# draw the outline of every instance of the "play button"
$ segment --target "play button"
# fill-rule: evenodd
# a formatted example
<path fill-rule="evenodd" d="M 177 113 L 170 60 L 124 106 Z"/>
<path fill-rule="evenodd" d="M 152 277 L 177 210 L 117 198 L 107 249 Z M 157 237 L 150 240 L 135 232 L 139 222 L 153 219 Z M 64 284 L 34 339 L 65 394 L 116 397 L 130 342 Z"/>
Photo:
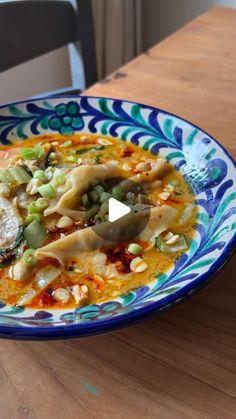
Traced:
<path fill-rule="evenodd" d="M 149 221 L 151 207 L 148 195 L 147 195 L 144 187 L 131 179 L 123 178 L 110 178 L 105 181 L 103 185 L 105 192 L 102 197 L 102 201 L 107 198 L 107 201 L 101 203 L 96 216 L 97 222 L 92 228 L 96 235 L 106 240 L 107 244 L 120 243 L 129 240 L 131 240 L 138 236 L 146 227 Z M 114 188 L 120 197 L 115 197 Z"/>
<path fill-rule="evenodd" d="M 126 205 L 114 198 L 110 198 L 108 202 L 108 218 L 109 222 L 113 222 L 130 213 L 131 210 L 129 206 Z"/>

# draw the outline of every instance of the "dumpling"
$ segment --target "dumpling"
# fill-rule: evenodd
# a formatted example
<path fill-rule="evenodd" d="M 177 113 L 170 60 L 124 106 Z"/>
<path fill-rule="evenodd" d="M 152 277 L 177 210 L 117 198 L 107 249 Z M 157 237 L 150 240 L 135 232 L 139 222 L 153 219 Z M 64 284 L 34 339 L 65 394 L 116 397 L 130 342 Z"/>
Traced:
<path fill-rule="evenodd" d="M 98 211 L 96 206 L 87 211 L 82 211 L 78 209 L 83 193 L 87 192 L 92 186 L 96 185 L 102 181 L 111 177 L 115 177 L 119 175 L 119 169 L 114 164 L 108 163 L 110 164 L 88 165 L 82 165 L 74 169 L 69 173 L 65 187 L 65 191 L 61 197 L 60 197 L 58 202 L 53 202 L 51 206 L 44 211 L 44 216 L 47 216 L 56 212 L 62 215 L 66 215 L 76 221 L 83 221 L 93 216 Z"/>
<path fill-rule="evenodd" d="M 55 258 L 63 264 L 67 261 L 72 259 L 77 256 L 78 256 L 81 251 L 85 251 L 97 249 L 102 247 L 107 243 L 104 239 L 96 235 L 93 228 L 89 227 L 70 234 L 65 237 L 55 241 L 41 248 L 36 251 L 36 258 L 41 259 L 47 257 Z"/>
<path fill-rule="evenodd" d="M 143 211 L 138 213 L 131 213 L 112 223 L 108 222 L 103 223 L 97 226 L 100 234 L 96 234 L 96 227 L 89 227 L 75 232 L 63 238 L 53 242 L 41 248 L 36 251 L 36 257 L 40 259 L 47 257 L 55 258 L 63 264 L 72 259 L 79 256 L 81 251 L 87 251 L 101 248 L 108 245 L 117 244 L 106 239 L 106 231 L 111 228 L 118 230 L 119 228 L 120 238 L 127 233 L 127 229 L 135 231 L 137 223 L 140 223 L 143 218 L 150 216 L 149 222 L 144 230 L 139 235 L 140 239 L 147 241 L 157 232 L 159 234 L 166 230 L 171 224 L 177 214 L 177 210 L 167 205 L 162 205 L 164 206 L 152 208 L 151 212 L 147 211 Z"/>

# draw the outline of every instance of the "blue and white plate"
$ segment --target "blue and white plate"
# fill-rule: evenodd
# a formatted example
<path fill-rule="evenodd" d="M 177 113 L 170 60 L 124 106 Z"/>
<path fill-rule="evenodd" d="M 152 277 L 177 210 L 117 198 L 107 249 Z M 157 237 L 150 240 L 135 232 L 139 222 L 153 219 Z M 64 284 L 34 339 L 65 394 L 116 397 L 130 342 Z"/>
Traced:
<path fill-rule="evenodd" d="M 155 277 L 149 284 L 127 294 L 98 305 L 91 305 L 75 310 L 69 309 L 39 310 L 5 305 L 0 302 L 0 336 L 9 338 L 44 339 L 78 337 L 99 333 L 121 327 L 135 321 L 146 317 L 152 313 L 164 310 L 186 298 L 206 283 L 227 260 L 232 252 L 236 239 L 236 168 L 233 160 L 219 143 L 204 131 L 190 123 L 165 111 L 141 104 L 115 99 L 76 96 L 72 97 L 42 99 L 32 100 L 6 105 L 0 107 L 0 141 L 4 146 L 32 136 L 48 133 L 60 133 L 69 135 L 76 132 L 93 133 L 113 136 L 150 150 L 154 155 L 159 154 L 163 156 L 181 171 L 193 188 L 199 208 L 195 237 L 191 244 L 189 251 L 178 259 L 173 269 L 167 273 Z"/>

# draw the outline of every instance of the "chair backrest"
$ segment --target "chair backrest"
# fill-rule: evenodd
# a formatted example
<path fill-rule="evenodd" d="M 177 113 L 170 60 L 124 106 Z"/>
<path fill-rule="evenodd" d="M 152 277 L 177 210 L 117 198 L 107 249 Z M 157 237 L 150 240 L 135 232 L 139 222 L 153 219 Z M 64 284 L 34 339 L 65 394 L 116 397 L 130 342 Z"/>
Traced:
<path fill-rule="evenodd" d="M 97 73 L 93 23 L 91 5 L 90 0 L 77 0 L 78 9 L 76 10 L 69 1 L 59 0 L 20 0 L 16 1 L 8 1 L 0 2 L 0 72 L 8 69 L 12 67 L 68 44 L 80 40 L 82 56 L 84 67 L 86 85 L 89 86 L 97 80 Z"/>

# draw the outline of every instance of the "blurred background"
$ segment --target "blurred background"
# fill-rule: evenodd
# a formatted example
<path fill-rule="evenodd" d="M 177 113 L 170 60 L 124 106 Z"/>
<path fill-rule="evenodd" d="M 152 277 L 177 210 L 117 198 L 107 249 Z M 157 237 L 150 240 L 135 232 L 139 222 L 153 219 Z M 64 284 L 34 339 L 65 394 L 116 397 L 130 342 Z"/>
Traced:
<path fill-rule="evenodd" d="M 112 72 L 135 56 L 163 39 L 192 19 L 206 10 L 216 6 L 236 7 L 236 0 L 92 0 L 96 41 L 98 73 L 100 79 Z M 72 62 L 75 67 L 81 90 L 85 88 L 80 59 L 75 59 L 72 47 L 65 47 L 45 55 L 0 74 L 0 103 L 24 98 L 70 85 L 71 81 L 70 63 Z M 75 5 L 75 0 L 69 0 Z"/>

